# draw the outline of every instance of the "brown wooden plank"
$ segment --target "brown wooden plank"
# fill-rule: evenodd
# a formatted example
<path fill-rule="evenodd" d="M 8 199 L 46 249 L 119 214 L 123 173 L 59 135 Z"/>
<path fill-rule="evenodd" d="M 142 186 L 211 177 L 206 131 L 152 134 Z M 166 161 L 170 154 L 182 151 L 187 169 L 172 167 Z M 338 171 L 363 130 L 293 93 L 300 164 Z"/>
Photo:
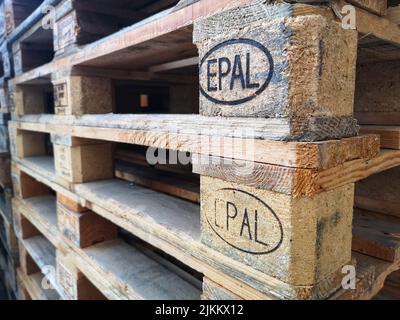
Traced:
<path fill-rule="evenodd" d="M 355 212 L 353 223 L 353 238 L 352 249 L 361 253 L 369 255 L 386 261 L 393 262 L 397 261 L 400 257 L 400 219 L 358 209 Z"/>
<path fill-rule="evenodd" d="M 381 149 L 382 148 L 393 149 L 400 150 L 400 127 L 398 126 L 366 126 L 366 125 L 361 127 L 361 133 L 364 134 L 376 134 L 380 136 Z"/>

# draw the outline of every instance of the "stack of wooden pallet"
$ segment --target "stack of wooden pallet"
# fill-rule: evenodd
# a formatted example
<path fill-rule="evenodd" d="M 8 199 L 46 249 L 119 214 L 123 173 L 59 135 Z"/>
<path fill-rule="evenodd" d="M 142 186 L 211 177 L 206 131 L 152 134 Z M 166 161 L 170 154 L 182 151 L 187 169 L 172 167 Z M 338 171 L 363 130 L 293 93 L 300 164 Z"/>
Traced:
<path fill-rule="evenodd" d="M 4 79 L 2 83 L 2 107 L 12 112 L 9 128 L 13 192 L 11 221 L 19 244 L 19 266 L 16 273 L 19 299 L 343 299 L 399 298 L 400 238 L 399 166 L 400 162 L 399 72 L 400 50 L 399 1 L 336 1 L 186 0 L 96 1 L 96 5 L 87 0 L 39 1 L 4 0 L 7 20 L 3 40 Z M 20 19 L 16 11 L 20 5 L 31 13 Z M 345 28 L 343 20 L 354 22 L 354 28 Z M 42 15 L 48 8 L 51 16 Z"/>

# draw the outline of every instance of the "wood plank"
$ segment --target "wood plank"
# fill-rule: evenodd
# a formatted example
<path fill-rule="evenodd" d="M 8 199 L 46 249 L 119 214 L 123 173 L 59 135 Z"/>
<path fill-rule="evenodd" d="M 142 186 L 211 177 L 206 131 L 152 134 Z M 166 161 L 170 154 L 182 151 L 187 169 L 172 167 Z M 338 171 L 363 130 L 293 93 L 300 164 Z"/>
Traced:
<path fill-rule="evenodd" d="M 390 262 L 395 262 L 400 259 L 400 218 L 393 218 L 383 215 L 358 209 L 355 212 L 353 223 L 353 240 L 352 249 L 355 251 L 372 256 Z"/>
<path fill-rule="evenodd" d="M 39 67 L 16 78 L 14 84 L 20 84 L 43 77 L 47 77 L 52 73 L 61 68 L 76 65 L 82 65 L 101 67 L 101 61 L 110 61 L 110 55 L 120 60 L 124 60 L 120 58 L 127 57 L 131 48 L 150 40 L 173 33 L 191 26 L 193 22 L 199 19 L 216 13 L 227 8 L 237 6 L 244 5 L 251 2 L 251 0 L 241 0 L 233 2 L 228 0 L 218 1 L 207 0 L 196 2 L 177 11 L 172 11 L 168 14 L 158 15 L 151 20 L 146 24 L 140 23 L 115 34 L 107 39 L 98 41 L 85 47 L 84 53 L 80 52 L 69 56 L 60 58 L 43 66 Z M 396 24 L 386 19 L 381 18 L 364 10 L 357 8 L 357 29 L 360 33 L 367 34 L 372 34 L 378 38 L 393 43 L 400 43 L 400 33 Z"/>
<path fill-rule="evenodd" d="M 387 61 L 376 63 L 359 63 L 357 69 L 357 76 L 355 96 L 355 102 L 354 106 L 355 116 L 360 124 L 377 125 L 389 125 L 400 126 L 400 110 L 398 102 L 400 97 L 400 61 L 398 60 Z"/>
<path fill-rule="evenodd" d="M 197 203 L 200 201 L 199 186 L 200 182 L 190 181 L 183 179 L 181 179 L 175 175 L 162 172 L 149 168 L 129 166 L 119 163 L 115 164 L 115 177 L 138 184 L 154 190 L 168 194 Z"/>
<path fill-rule="evenodd" d="M 114 299 L 164 299 L 168 300 L 175 299 L 200 299 L 200 292 L 196 288 L 181 279 L 175 274 L 146 256 L 138 250 L 118 239 L 94 245 L 84 249 L 80 249 L 74 246 L 67 250 L 73 250 L 77 256 L 73 258 L 80 262 L 78 264 L 79 269 L 100 288 L 105 295 Z M 24 214 L 30 218 L 34 217 L 34 222 L 38 229 L 49 229 L 46 233 L 50 232 L 60 238 L 61 234 L 56 232 L 58 226 L 54 226 L 40 210 L 44 206 L 48 206 L 44 212 L 49 212 L 56 207 L 56 198 L 44 197 L 36 202 L 21 200 L 20 205 Z M 28 240 L 28 251 L 34 243 L 36 249 L 45 245 L 43 239 L 39 242 L 37 237 Z"/>
<path fill-rule="evenodd" d="M 131 48 L 138 45 L 157 38 L 159 42 L 161 36 L 167 36 L 189 27 L 197 20 L 228 8 L 245 4 L 252 0 L 238 0 L 233 3 L 229 0 L 222 0 L 218 1 L 208 0 L 204 0 L 182 8 L 176 11 L 172 9 L 156 15 L 144 23 L 140 22 L 115 34 L 106 41 L 101 40 L 86 46 L 84 50 L 75 54 L 65 57 L 60 58 L 52 62 L 24 74 L 15 79 L 15 83 L 20 84 L 40 77 L 47 76 L 59 69 L 79 64 L 92 65 L 101 61 L 106 61 L 113 57 L 114 61 L 111 65 L 115 64 L 115 58 L 121 61 L 121 57 L 129 55 Z M 178 51 L 182 49 L 182 44 L 177 43 Z M 190 31 L 186 38 L 191 42 Z M 175 42 L 171 41 L 169 45 Z M 164 49 L 164 56 L 166 56 Z"/>
<path fill-rule="evenodd" d="M 382 213 L 400 218 L 400 204 L 399 193 L 400 187 L 398 182 L 400 177 L 400 167 L 396 167 L 389 170 L 382 171 L 382 172 L 372 175 L 366 179 L 362 180 L 356 184 L 355 206 L 362 209 Z"/>
<path fill-rule="evenodd" d="M 198 240 L 194 240 L 192 235 L 188 234 L 188 228 L 184 227 L 177 229 L 176 219 L 171 220 L 172 222 L 166 225 L 170 219 L 162 220 L 157 216 L 149 219 L 145 218 L 151 211 L 146 210 L 146 215 L 136 211 L 137 205 L 136 197 L 132 197 L 131 188 L 128 183 L 108 181 L 80 185 L 75 191 L 95 212 L 114 222 L 115 224 L 120 225 L 134 234 L 178 258 L 183 259 L 191 266 L 195 269 L 205 273 L 209 277 L 217 281 L 221 281 L 221 275 L 212 270 L 210 267 L 198 263 L 211 254 L 203 247 L 199 245 Z M 206 260 L 214 267 L 222 268 L 221 263 L 227 263 L 227 270 L 240 267 L 235 262 L 228 262 L 229 258 L 219 256 L 217 266 L 214 261 Z M 224 283 L 233 292 L 237 292 L 225 277 Z M 254 270 L 246 270 L 248 280 L 253 275 Z M 275 281 L 272 278 L 265 282 L 269 285 Z M 154 221 L 161 221 L 163 225 L 154 225 Z M 192 229 L 195 224 L 192 220 L 189 224 Z M 189 217 L 190 211 L 185 214 L 185 220 Z M 175 209 L 168 214 L 173 216 L 175 213 Z M 258 283 L 253 280 L 249 280 L 253 285 Z M 155 214 L 160 214 L 160 210 L 155 210 Z M 51 174 L 44 174 L 40 176 L 51 176 Z M 114 195 L 118 195 L 117 199 L 112 199 Z M 107 193 L 112 190 L 112 197 Z M 160 194 L 154 193 L 158 199 Z M 177 220 L 182 223 L 180 216 Z M 172 246 L 167 244 L 166 239 L 169 244 L 174 243 Z M 189 253 L 191 258 L 186 258 Z M 196 258 L 193 261 L 193 254 Z M 263 281 L 258 277 L 259 281 Z"/>
<path fill-rule="evenodd" d="M 13 121 L 9 123 L 10 128 L 68 135 L 79 137 L 148 146 L 185 152 L 206 154 L 279 165 L 291 167 L 324 169 L 331 168 L 350 160 L 372 158 L 379 153 L 379 139 L 375 136 L 362 136 L 337 140 L 310 143 L 304 142 L 288 142 L 256 139 L 257 135 L 251 135 L 252 138 L 230 138 L 241 132 L 245 132 L 244 127 L 249 125 L 247 121 L 241 122 L 242 130 L 236 131 L 231 127 L 240 124 L 234 122 L 228 131 L 224 130 L 217 137 L 218 130 L 210 130 L 215 124 L 215 120 L 206 117 L 189 115 L 177 117 L 176 115 L 151 116 L 133 115 L 104 115 L 102 116 L 85 116 L 79 119 L 66 122 L 51 116 L 47 117 L 33 116 L 24 117 L 27 121 L 19 122 Z M 184 127 L 176 133 L 177 128 L 180 124 Z M 229 123 L 223 121 L 220 125 Z M 215 139 L 210 138 L 213 133 Z M 257 123 L 253 119 L 252 124 Z"/>
<path fill-rule="evenodd" d="M 393 149 L 400 150 L 400 127 L 398 126 L 371 126 L 363 125 L 365 126 L 361 126 L 361 134 L 376 134 L 380 136 L 381 149 L 382 148 Z"/>
<path fill-rule="evenodd" d="M 216 253 L 199 242 L 199 217 L 190 212 L 186 212 L 183 216 L 178 216 L 177 221 L 185 226 L 183 230 L 177 229 L 174 218 L 172 223 L 165 226 L 156 224 L 154 218 L 145 219 L 135 211 L 135 201 L 130 194 L 130 183 L 115 180 L 117 188 L 113 194 L 119 194 L 127 203 L 109 203 L 101 194 L 89 197 L 77 190 L 72 192 L 59 185 L 51 178 L 55 176 L 51 172 L 45 173 L 40 173 L 28 167 L 18 164 L 16 166 L 38 180 L 49 186 L 54 190 L 64 194 L 85 206 L 90 208 L 98 214 L 129 231 L 133 234 L 155 246 L 179 260 L 184 261 L 189 266 L 219 283 L 223 282 L 227 288 L 233 292 L 239 292 L 243 298 L 252 299 L 277 299 L 267 292 L 263 294 L 259 290 L 264 290 L 266 284 L 278 288 L 286 287 L 285 284 L 243 265 L 238 264 L 231 259 Z M 250 284 L 258 286 L 258 290 L 253 288 L 249 285 L 226 275 L 227 271 L 232 270 L 233 266 Z M 107 194 L 108 180 L 101 190 Z M 171 210 L 172 217 L 176 215 L 175 211 Z M 169 222 L 168 216 L 162 221 Z M 99 196 L 99 199 L 92 198 Z"/>

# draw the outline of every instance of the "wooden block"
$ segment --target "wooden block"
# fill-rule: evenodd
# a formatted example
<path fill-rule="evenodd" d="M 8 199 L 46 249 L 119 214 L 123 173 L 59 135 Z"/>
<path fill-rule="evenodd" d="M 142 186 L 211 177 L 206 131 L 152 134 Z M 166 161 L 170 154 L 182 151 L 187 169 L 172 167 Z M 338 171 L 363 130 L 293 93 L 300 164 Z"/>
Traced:
<path fill-rule="evenodd" d="M 352 184 L 308 198 L 296 198 L 286 195 L 225 182 L 221 180 L 205 177 L 201 177 L 201 216 L 202 242 L 219 252 L 293 286 L 315 286 L 336 274 L 339 270 L 351 260 L 351 234 L 353 198 L 353 188 Z M 325 283 L 325 293 L 319 292 L 322 296 L 328 294 L 341 285 L 331 280 L 331 285 Z"/>
<path fill-rule="evenodd" d="M 322 140 L 357 135 L 357 126 L 353 118 L 353 110 L 357 40 L 357 33 L 353 30 L 345 30 L 336 22 L 313 11 L 314 7 L 310 7 L 310 15 L 295 16 L 294 5 L 285 3 L 272 4 L 256 2 L 231 9 L 194 23 L 194 41 L 198 47 L 200 55 L 200 114 L 210 116 L 279 118 L 288 118 L 288 124 L 284 126 L 289 132 L 285 140 Z"/>
<path fill-rule="evenodd" d="M 58 192 L 57 195 L 57 202 L 65 207 L 70 210 L 76 212 L 81 213 L 87 211 L 88 211 L 88 209 L 80 205 L 80 204 L 64 195 Z"/>
<path fill-rule="evenodd" d="M 49 89 L 45 86 L 23 85 L 25 86 L 16 86 L 14 94 L 15 104 L 15 108 L 14 113 L 18 116 L 30 114 L 39 114 L 44 113 L 47 108 L 46 93 Z"/>
<path fill-rule="evenodd" d="M 109 113 L 113 111 L 113 91 L 110 79 L 98 77 L 91 77 L 74 73 L 74 69 L 53 74 L 54 97 L 55 105 L 55 113 L 58 115 L 71 115 L 98 114 Z"/>
<path fill-rule="evenodd" d="M 96 180 L 107 179 L 113 177 L 112 148 L 112 143 L 106 143 L 100 144 L 96 143 L 89 145 L 79 145 L 70 146 L 58 144 L 53 144 L 56 173 L 60 178 L 72 183 L 81 183 Z"/>
<path fill-rule="evenodd" d="M 84 1 L 66 3 L 62 2 L 56 9 L 56 21 L 54 31 L 54 48 L 57 54 L 66 53 L 76 46 L 92 42 L 119 30 L 123 21 L 109 17 L 113 14 L 113 9 L 119 4 L 116 4 L 111 7 L 99 4 L 101 6 L 106 10 L 103 15 L 101 8 L 98 13 L 96 8 L 89 5 L 91 4 Z M 126 14 L 129 14 L 130 9 L 124 7 Z"/>
<path fill-rule="evenodd" d="M 382 148 L 384 148 L 400 150 L 400 127 L 398 126 L 378 126 L 364 125 L 362 126 L 361 127 L 361 133 L 364 134 L 376 134 L 380 136 L 381 149 Z M 400 116 L 400 111 L 399 113 L 399 118 Z"/>
<path fill-rule="evenodd" d="M 88 210 L 85 212 L 74 212 L 58 202 L 57 207 L 57 213 L 59 229 L 63 236 L 80 248 L 84 248 L 105 241 L 115 239 L 117 236 L 117 228 L 114 224 L 93 212 Z"/>
<path fill-rule="evenodd" d="M 400 186 L 398 182 L 400 178 L 400 167 L 397 167 L 378 173 L 358 182 L 355 189 L 355 206 L 362 209 L 400 217 L 400 201 L 399 197 L 400 191 Z"/>
<path fill-rule="evenodd" d="M 76 268 L 70 256 L 68 255 L 64 255 L 59 251 L 57 251 L 56 260 L 56 264 L 57 282 L 60 286 L 60 290 L 62 291 L 62 295 L 65 300 L 104 300 L 106 299 L 102 293 Z"/>
<path fill-rule="evenodd" d="M 377 125 L 400 125 L 400 106 L 398 102 L 400 98 L 400 61 L 387 61 L 383 62 L 357 65 L 357 76 L 354 111 L 360 124 Z"/>
<path fill-rule="evenodd" d="M 355 212 L 353 223 L 353 239 L 352 250 L 387 261 L 392 262 L 400 261 L 400 219 L 363 210 L 357 209 Z"/>
<path fill-rule="evenodd" d="M 201 299 L 204 300 L 243 300 L 242 298 L 238 296 L 211 280 L 205 277 L 203 279 L 203 291 Z"/>
<path fill-rule="evenodd" d="M 387 11 L 387 0 L 347 0 L 348 2 L 352 4 L 368 11 L 379 15 L 382 16 L 386 15 Z"/>
<path fill-rule="evenodd" d="M 16 152 L 16 156 L 21 159 L 26 157 L 39 156 L 46 155 L 46 134 L 39 132 L 18 130 L 17 129 L 15 139 L 15 151 L 11 152 Z M 14 136 L 11 138 L 14 139 Z"/>
<path fill-rule="evenodd" d="M 24 240 L 41 234 L 39 230 L 23 215 L 21 214 L 19 209 L 15 202 L 14 201 L 13 210 L 13 219 L 15 232 L 17 235 L 19 239 Z"/>
<path fill-rule="evenodd" d="M 45 185 L 39 182 L 24 172 L 14 167 L 12 171 L 12 179 L 14 191 L 15 196 L 23 199 L 33 197 L 49 194 L 51 189 Z"/>

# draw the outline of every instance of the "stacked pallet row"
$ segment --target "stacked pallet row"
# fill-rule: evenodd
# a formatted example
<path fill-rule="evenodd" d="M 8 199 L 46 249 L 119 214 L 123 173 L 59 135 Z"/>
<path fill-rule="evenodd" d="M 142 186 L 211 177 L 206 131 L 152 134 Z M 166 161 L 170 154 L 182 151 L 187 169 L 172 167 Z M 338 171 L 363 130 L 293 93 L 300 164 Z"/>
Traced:
<path fill-rule="evenodd" d="M 388 156 L 398 156 L 400 148 L 400 110 L 398 106 L 400 80 L 399 76 L 400 66 L 398 55 L 392 48 L 387 47 L 380 53 L 369 51 L 359 62 L 359 67 L 357 71 L 357 76 L 359 80 L 356 92 L 355 109 L 355 115 L 361 127 L 361 133 L 372 133 L 380 135 L 381 144 Z M 380 168 L 377 173 L 363 180 L 356 184 L 355 201 L 355 219 L 357 226 L 352 233 L 368 238 L 369 242 L 368 249 L 373 252 L 372 256 L 381 260 L 380 264 L 376 266 L 377 271 L 382 266 L 394 265 L 399 259 L 400 203 L 398 199 L 400 192 L 398 185 L 400 180 L 400 168 L 394 165 L 387 168 Z M 400 299 L 400 283 L 399 279 L 400 271 L 396 271 L 387 278 L 381 277 L 380 282 L 385 285 L 376 299 Z M 400 4 L 393 2 L 391 7 L 380 13 L 396 24 L 400 26 Z M 362 253 L 367 249 L 362 247 L 355 241 L 352 246 Z M 367 37 L 364 41 L 369 41 Z"/>
<path fill-rule="evenodd" d="M 12 208 L 11 202 L 13 194 L 12 189 L 10 167 L 11 169 L 11 162 L 9 148 L 8 122 L 10 119 L 10 113 L 7 86 L 7 82 L 11 75 L 10 73 L 9 58 L 7 54 L 7 33 L 5 28 L 6 22 L 6 18 L 3 14 L 8 3 L 2 2 L 0 5 L 1 14 L 0 21 L 0 110 L 0 280 L 5 288 L 7 299 L 15 299 L 17 293 L 15 269 L 18 263 L 18 249 L 17 240 L 14 231 L 12 217 Z"/>
<path fill-rule="evenodd" d="M 360 206 L 363 190 L 372 190 L 369 181 L 400 164 L 400 154 L 389 146 L 377 128 L 362 127 L 363 134 L 359 136 L 355 118 L 367 108 L 377 111 L 387 101 L 381 90 L 388 92 L 398 81 L 393 67 L 372 69 L 376 63 L 393 64 L 400 53 L 400 29 L 394 21 L 395 14 L 386 15 L 387 5 L 394 6 L 395 2 L 351 1 L 356 7 L 356 30 L 343 30 L 338 15 L 345 2 L 332 0 L 327 6 L 244 0 L 232 1 L 139 1 L 127 8 L 127 2 L 108 2 L 54 1 L 54 29 L 44 29 L 42 15 L 45 0 L 11 35 L 7 48 L 14 74 L 7 87 L 12 105 L 12 120 L 9 126 L 12 158 L 13 218 L 19 245 L 20 266 L 17 271 L 20 299 L 371 299 L 387 284 L 381 296 L 392 296 L 399 276 L 392 272 L 399 270 L 397 220 L 380 213 L 394 214 Z M 356 288 L 342 289 L 343 271 L 352 267 L 357 271 Z M 381 88 L 364 89 L 370 84 L 368 72 L 379 72 Z M 353 214 L 354 198 L 357 206 L 365 211 Z"/>

